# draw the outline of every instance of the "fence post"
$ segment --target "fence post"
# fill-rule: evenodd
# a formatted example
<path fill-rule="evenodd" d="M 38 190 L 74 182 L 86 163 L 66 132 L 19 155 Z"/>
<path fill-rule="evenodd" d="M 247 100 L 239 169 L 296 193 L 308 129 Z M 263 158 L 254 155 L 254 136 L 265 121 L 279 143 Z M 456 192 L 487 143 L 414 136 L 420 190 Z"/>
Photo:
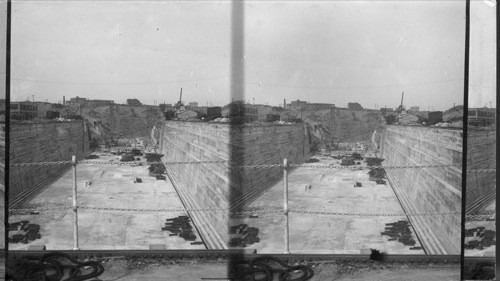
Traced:
<path fill-rule="evenodd" d="M 73 205 L 72 203 L 73 208 L 74 218 L 73 231 L 74 245 L 73 250 L 79 250 L 78 245 L 78 223 L 77 202 L 77 183 L 76 166 L 77 162 L 76 161 L 76 157 L 74 154 L 72 157 L 72 163 L 73 169 L 72 167 L 73 173 Z"/>
<path fill-rule="evenodd" d="M 284 173 L 284 206 L 285 226 L 284 238 L 285 244 L 285 250 L 284 254 L 290 254 L 289 247 L 289 219 L 288 212 L 289 214 L 288 205 L 288 173 L 287 168 L 288 170 L 288 164 L 287 159 L 284 159 L 283 169 Z"/>

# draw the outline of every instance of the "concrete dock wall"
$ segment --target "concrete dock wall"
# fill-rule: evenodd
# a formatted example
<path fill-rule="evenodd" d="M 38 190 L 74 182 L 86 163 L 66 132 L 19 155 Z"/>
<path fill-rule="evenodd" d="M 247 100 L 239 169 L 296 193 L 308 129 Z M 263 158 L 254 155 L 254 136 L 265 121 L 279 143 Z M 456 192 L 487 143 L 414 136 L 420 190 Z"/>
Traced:
<path fill-rule="evenodd" d="M 462 166 L 453 166 L 451 167 L 427 168 L 406 168 L 386 169 L 388 178 L 406 213 L 438 213 L 461 212 L 462 186 Z M 462 157 L 463 131 L 454 129 L 391 125 L 386 127 L 381 145 L 381 155 L 385 160 L 382 165 L 389 166 L 422 165 L 437 165 L 462 164 Z M 456 215 L 436 216 L 408 216 L 414 226 L 417 234 L 427 254 L 460 254 L 461 220 L 461 214 Z"/>
<path fill-rule="evenodd" d="M 305 130 L 302 125 L 284 126 L 273 125 L 271 126 L 233 125 L 217 123 L 210 123 L 175 121 L 165 121 L 161 129 L 160 147 L 165 161 L 227 161 L 223 163 L 183 164 L 167 165 L 167 169 L 173 176 L 174 183 L 183 203 L 189 208 L 219 208 L 226 209 L 234 206 L 234 202 L 246 204 L 260 194 L 258 191 L 270 186 L 282 174 L 282 168 L 250 170 L 239 168 L 244 165 L 281 164 L 284 158 L 288 158 L 291 163 L 301 163 L 308 155 L 309 151 L 308 140 L 304 134 Z M 229 216 L 227 212 L 215 211 L 192 212 L 191 215 L 206 244 L 210 248 L 227 248 Z"/>
<path fill-rule="evenodd" d="M 289 164 L 299 164 L 310 158 L 310 152 L 309 133 L 307 127 L 301 124 L 293 125 L 270 125 L 264 126 L 237 126 L 231 131 L 232 139 L 232 167 L 277 164 L 283 164 L 283 159 L 286 158 Z M 231 185 L 232 189 L 232 205 L 236 207 L 239 206 L 246 206 L 271 186 L 281 179 L 283 175 L 283 168 L 279 167 L 273 167 L 271 168 L 243 168 L 233 169 Z"/>
<path fill-rule="evenodd" d="M 496 131 L 488 130 L 476 130 L 472 128 L 468 128 L 467 155 L 467 170 L 490 169 L 495 168 L 496 158 Z M 488 204 L 492 203 L 496 195 L 496 173 L 468 172 L 466 179 L 466 213 L 468 214 L 481 213 Z"/>
<path fill-rule="evenodd" d="M 29 163 L 38 162 L 71 161 L 72 155 L 76 155 L 78 160 L 80 160 L 90 153 L 89 148 L 90 135 L 87 124 L 82 121 L 72 121 L 68 122 L 52 121 L 41 121 L 33 122 L 11 121 L 10 128 L 10 147 L 9 151 L 10 159 L 10 163 Z M 65 171 L 71 167 L 70 165 L 38 165 L 36 166 L 10 167 L 9 172 L 9 202 L 10 206 L 15 206 L 31 198 L 57 178 Z"/>
<path fill-rule="evenodd" d="M 230 156 L 230 126 L 225 124 L 172 121 L 165 121 L 161 129 L 160 148 L 160 153 L 164 154 L 164 160 L 169 162 L 198 161 L 228 161 Z M 167 165 L 168 172 L 173 175 L 177 181 L 175 187 L 182 201 L 187 208 L 228 208 L 230 195 L 227 163 L 206 163 L 201 164 L 181 164 Z M 192 212 L 191 216 L 201 235 L 206 245 L 210 248 L 224 248 L 227 241 L 227 212 L 215 211 L 207 212 Z"/>

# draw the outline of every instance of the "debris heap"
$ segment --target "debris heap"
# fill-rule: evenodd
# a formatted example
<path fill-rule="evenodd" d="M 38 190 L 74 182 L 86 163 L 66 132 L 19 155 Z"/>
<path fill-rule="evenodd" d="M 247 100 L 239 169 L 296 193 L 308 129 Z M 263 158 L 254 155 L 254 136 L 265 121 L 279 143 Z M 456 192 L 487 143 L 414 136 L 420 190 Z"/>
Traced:
<path fill-rule="evenodd" d="M 384 160 L 384 159 L 373 157 L 366 157 L 366 161 L 368 166 L 380 166 L 381 164 Z"/>
<path fill-rule="evenodd" d="M 342 166 L 348 166 L 355 165 L 354 158 L 350 157 L 348 157 L 344 159 L 343 158 L 340 164 Z"/>
<path fill-rule="evenodd" d="M 36 224 L 30 224 L 26 219 L 22 221 L 8 224 L 8 231 L 20 231 L 24 233 L 19 233 L 15 234 L 11 237 L 8 238 L 8 243 L 22 243 L 26 244 L 37 239 L 41 239 L 41 234 L 39 233 L 40 229 L 40 225 Z"/>
<path fill-rule="evenodd" d="M 84 158 L 88 160 L 91 159 L 96 159 L 101 158 L 97 155 L 92 154 L 86 157 Z"/>
<path fill-rule="evenodd" d="M 229 244 L 230 247 L 245 247 L 252 244 L 260 242 L 260 238 L 258 237 L 259 229 L 255 227 L 250 227 L 246 224 L 238 224 L 240 225 L 231 226 L 229 230 L 229 235 L 237 236 L 230 239 Z"/>
<path fill-rule="evenodd" d="M 363 156 L 362 158 L 361 154 L 357 153 L 352 153 L 351 157 L 355 159 L 353 160 L 363 160 Z"/>
<path fill-rule="evenodd" d="M 125 154 L 121 156 L 120 161 L 122 162 L 126 162 L 135 161 L 135 157 L 134 159 L 133 155 L 129 154 Z"/>
<path fill-rule="evenodd" d="M 182 238 L 186 241 L 195 241 L 197 237 L 192 231 L 193 227 L 191 226 L 189 216 L 178 216 L 178 217 L 166 219 L 165 227 L 160 228 L 164 231 L 168 231 L 172 233 L 168 236 L 178 236 Z M 190 244 L 203 244 L 203 242 L 194 242 Z"/>
<path fill-rule="evenodd" d="M 146 152 L 145 157 L 148 163 L 149 162 L 161 162 L 161 158 L 165 155 L 161 154 L 151 153 L 147 153 Z"/>
<path fill-rule="evenodd" d="M 130 153 L 134 156 L 142 156 L 143 154 L 139 149 L 135 148 L 133 148 Z"/>
<path fill-rule="evenodd" d="M 165 177 L 161 175 L 166 173 L 166 168 L 164 164 L 162 163 L 152 163 L 148 168 L 149 171 L 149 175 L 158 179 L 162 179 L 165 180 Z"/>
<path fill-rule="evenodd" d="M 476 239 L 468 241 L 464 246 L 465 249 L 473 250 L 474 249 L 482 250 L 487 247 L 491 246 L 496 245 L 496 240 L 495 236 L 496 232 L 492 230 L 486 230 L 485 227 L 475 227 L 477 228 L 466 229 L 465 233 L 465 237 L 472 237 Z"/>
<path fill-rule="evenodd" d="M 367 164 L 370 167 L 372 167 L 368 173 L 369 175 L 369 180 L 374 181 L 378 184 L 386 184 L 386 181 L 383 179 L 386 177 L 386 173 L 385 169 L 380 167 L 381 163 L 385 160 L 384 159 L 371 157 L 370 158 L 366 158 Z"/>
<path fill-rule="evenodd" d="M 417 243 L 411 236 L 410 225 L 408 221 L 398 221 L 393 223 L 387 223 L 384 232 L 381 232 L 381 235 L 386 235 L 390 237 L 388 241 L 397 241 L 407 246 L 413 246 Z M 413 247 L 409 250 L 418 250 L 423 249 L 420 247 Z"/>

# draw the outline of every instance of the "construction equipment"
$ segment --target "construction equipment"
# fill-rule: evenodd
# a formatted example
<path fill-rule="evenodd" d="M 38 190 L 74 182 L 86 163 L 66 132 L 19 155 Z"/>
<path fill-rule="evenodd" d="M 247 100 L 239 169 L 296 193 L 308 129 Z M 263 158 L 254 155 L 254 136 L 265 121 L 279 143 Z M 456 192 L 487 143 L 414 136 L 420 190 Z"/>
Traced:
<path fill-rule="evenodd" d="M 178 102 L 174 105 L 174 109 L 177 111 L 183 108 L 184 107 L 184 103 L 182 101 L 182 89 L 181 87 L 180 93 L 180 97 Z"/>
<path fill-rule="evenodd" d="M 396 112 L 398 115 L 402 113 L 404 110 L 405 112 L 405 109 L 403 105 L 404 92 L 402 92 L 401 104 L 400 105 L 396 110 Z"/>

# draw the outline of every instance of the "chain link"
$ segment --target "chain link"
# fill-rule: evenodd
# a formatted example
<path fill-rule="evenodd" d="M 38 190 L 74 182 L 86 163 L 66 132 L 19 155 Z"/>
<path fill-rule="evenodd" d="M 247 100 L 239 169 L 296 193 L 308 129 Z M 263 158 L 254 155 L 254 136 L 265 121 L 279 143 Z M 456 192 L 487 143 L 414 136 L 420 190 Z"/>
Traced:
<path fill-rule="evenodd" d="M 16 167 L 35 166 L 44 166 L 57 165 L 72 164 L 72 161 L 54 161 L 52 162 L 44 162 L 26 163 L 9 163 L 9 166 Z"/>
<path fill-rule="evenodd" d="M 284 210 L 273 209 L 275 210 L 260 210 L 238 211 L 232 211 L 226 208 L 214 208 L 186 209 L 182 208 L 162 209 L 152 209 L 130 208 L 108 207 L 84 206 L 77 206 L 78 209 L 90 210 L 111 211 L 139 212 L 198 212 L 221 211 L 227 212 L 230 214 L 234 214 L 249 215 L 253 214 L 276 213 L 282 213 Z M 74 207 L 52 207 L 50 208 L 35 208 L 13 209 L 9 209 L 9 214 L 27 214 L 35 212 L 38 213 L 44 211 L 69 210 Z"/>
<path fill-rule="evenodd" d="M 471 170 L 467 170 L 467 173 L 477 173 L 475 172 L 480 173 L 496 173 L 496 168 L 491 168 L 493 169 L 481 169 Z"/>
<path fill-rule="evenodd" d="M 297 210 L 289 210 L 289 212 L 307 214 L 331 215 L 338 216 L 347 216 L 370 217 L 375 217 L 380 216 L 387 217 L 410 216 L 441 216 L 456 215 L 460 215 L 461 213 L 462 212 L 457 212 L 435 213 L 398 213 L 400 214 L 382 213 L 375 214 L 367 213 L 343 213 L 335 212 L 319 211 Z"/>
<path fill-rule="evenodd" d="M 38 213 L 43 211 L 68 210 L 73 208 L 70 206 L 68 207 L 54 207 L 46 208 L 48 207 L 40 208 L 31 208 L 9 209 L 9 214 L 15 214 Z"/>
<path fill-rule="evenodd" d="M 401 169 L 408 168 L 432 168 L 447 167 L 462 166 L 462 164 L 451 164 L 429 165 L 414 165 L 392 166 L 358 166 L 354 165 L 346 166 L 331 165 L 297 164 L 288 164 L 288 167 L 296 168 L 300 167 L 311 168 L 316 168 L 339 169 L 350 169 L 355 168 L 360 170 L 371 169 L 398 169 L 403 168 Z M 273 164 L 269 165 L 257 165 L 239 166 L 242 168 L 256 169 L 257 168 L 280 167 L 282 168 L 285 166 L 282 164 Z"/>
<path fill-rule="evenodd" d="M 99 161 L 84 160 L 80 161 L 77 161 L 77 164 L 81 164 L 104 165 L 141 165 L 148 164 L 146 165 L 155 164 L 167 164 L 165 165 L 174 164 L 196 164 L 217 163 L 227 163 L 227 160 L 207 161 L 188 161 L 166 162 L 162 162 L 158 161 L 152 162 L 130 161 L 126 162 L 104 161 Z M 53 162 L 43 162 L 21 163 L 10 163 L 9 166 L 15 167 L 34 166 L 57 165 L 68 164 L 72 164 L 72 161 L 55 161 Z"/>
<path fill-rule="evenodd" d="M 167 162 L 163 162 L 159 161 L 151 162 L 131 161 L 127 162 L 118 162 L 94 161 L 84 160 L 77 163 L 79 164 L 83 164 L 104 165 L 141 165 L 148 164 L 146 165 L 155 164 L 167 164 L 165 165 L 174 164 L 197 164 L 216 163 L 224 163 L 229 162 L 225 160 L 209 161 L 187 161 Z"/>
<path fill-rule="evenodd" d="M 239 166 L 239 168 L 253 169 L 268 168 L 275 168 L 277 167 L 282 168 L 285 166 L 282 164 L 263 164 L 261 165 L 247 165 Z"/>
<path fill-rule="evenodd" d="M 78 209 L 90 210 L 111 211 L 138 212 L 203 212 L 216 211 L 227 212 L 228 214 L 243 215 L 278 213 L 284 213 L 283 209 L 254 210 L 242 211 L 236 211 L 225 208 L 215 208 L 185 209 L 181 208 L 163 209 L 151 209 L 129 208 L 107 207 L 85 206 L 77 206 Z M 390 213 L 349 213 L 335 212 L 321 211 L 299 210 L 289 209 L 289 212 L 293 213 L 326 215 L 341 216 L 372 217 L 376 217 L 380 216 L 387 217 L 410 216 L 437 216 L 460 215 L 462 212 L 432 213 L 396 213 L 398 214 Z M 54 207 L 52 208 L 41 208 L 19 209 L 10 209 L 8 213 L 28 213 L 44 211 L 61 210 L 68 210 L 73 208 L 71 207 Z M 493 215 L 490 214 L 486 215 L 479 215 L 467 216 L 470 217 L 488 217 Z"/>

